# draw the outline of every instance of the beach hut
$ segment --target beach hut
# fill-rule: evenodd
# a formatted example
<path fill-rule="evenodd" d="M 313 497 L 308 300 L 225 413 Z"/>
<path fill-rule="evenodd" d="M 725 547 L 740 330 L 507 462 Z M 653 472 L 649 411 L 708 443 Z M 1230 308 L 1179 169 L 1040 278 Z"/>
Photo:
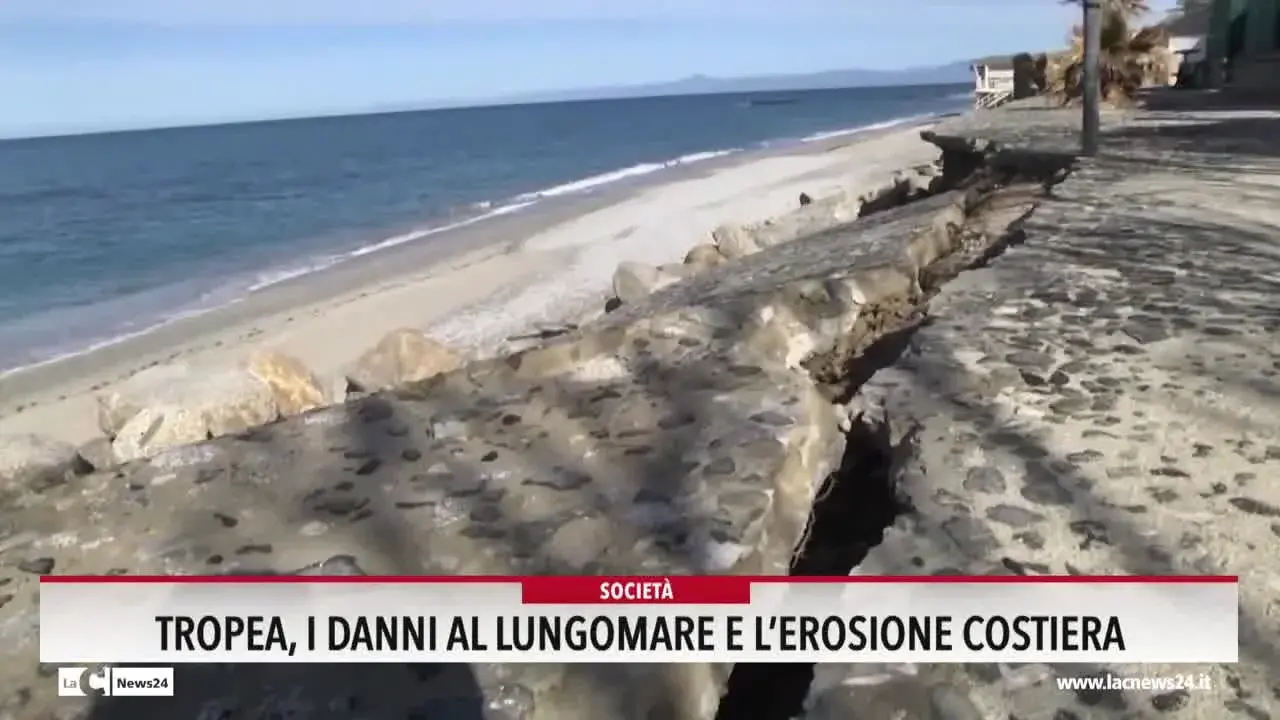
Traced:
<path fill-rule="evenodd" d="M 974 100 L 975 109 L 983 109 L 998 107 L 1013 98 L 1015 89 L 1014 68 L 1012 58 L 999 58 L 993 57 L 976 61 L 971 66 L 975 79 Z"/>

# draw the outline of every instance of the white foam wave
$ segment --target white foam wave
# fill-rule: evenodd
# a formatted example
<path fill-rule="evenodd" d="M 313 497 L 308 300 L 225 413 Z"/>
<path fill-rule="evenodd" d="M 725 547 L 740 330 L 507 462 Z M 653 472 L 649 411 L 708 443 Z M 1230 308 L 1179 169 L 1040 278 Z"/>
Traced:
<path fill-rule="evenodd" d="M 248 288 L 248 292 L 253 292 L 330 267 L 338 263 L 341 258 L 337 257 L 326 257 L 301 266 L 282 269 L 259 274 Z"/>
<path fill-rule="evenodd" d="M 533 205 L 539 200 L 587 191 L 607 184 L 673 167 L 702 162 L 736 153 L 736 149 L 692 153 L 659 163 L 645 163 L 591 176 L 543 189 L 519 195 L 512 201 L 495 207 L 492 201 L 473 202 L 469 207 L 486 212 L 455 222 L 395 235 L 358 248 L 343 255 L 314 262 L 305 267 L 279 271 L 265 276 L 251 289 L 255 290 L 329 267 L 343 260 L 366 255 L 434 235 L 468 226 L 485 220 L 519 211 Z"/>
<path fill-rule="evenodd" d="M 533 204 L 531 201 L 511 203 L 494 208 L 485 213 L 452 223 L 417 230 L 388 237 L 343 254 L 319 258 L 302 265 L 275 270 L 260 274 L 248 288 L 248 292 L 254 292 L 316 272 L 329 268 L 345 260 L 371 254 L 386 249 L 473 224 L 484 220 L 518 211 Z M 473 208 L 489 208 L 493 205 L 488 201 L 472 204 Z"/>
<path fill-rule="evenodd" d="M 520 195 L 517 199 L 529 201 L 581 192 L 627 178 L 648 174 L 662 169 L 666 166 L 662 163 L 643 163 L 618 170 L 595 175 L 537 191 Z"/>
<path fill-rule="evenodd" d="M 713 159 L 730 155 L 739 151 L 734 148 L 729 150 L 722 150 L 693 153 L 682 156 L 673 161 L 675 165 L 686 165 Z"/>
<path fill-rule="evenodd" d="M 934 118 L 935 114 L 921 114 L 902 117 L 876 123 L 816 133 L 800 138 L 801 143 L 811 143 L 838 137 L 876 131 L 924 121 Z"/>
<path fill-rule="evenodd" d="M 515 212 L 533 204 L 533 202 L 517 202 L 500 206 L 480 215 L 456 222 L 393 236 L 343 254 L 317 258 L 303 264 L 260 273 L 247 283 L 242 282 L 226 284 L 215 291 L 203 294 L 194 306 L 159 316 L 145 325 L 96 340 L 73 350 L 48 349 L 41 358 L 13 367 L 0 369 L 0 378 L 18 372 L 51 364 L 131 340 L 173 323 L 203 314 L 212 310 L 242 301 L 248 294 L 313 273 L 329 268 L 351 258 L 358 257 L 391 247 L 476 223 L 486 219 Z"/>
<path fill-rule="evenodd" d="M 533 201 L 545 198 L 556 197 L 583 192 L 626 179 L 645 175 L 671 168 L 700 162 L 728 155 L 739 151 L 736 149 L 692 153 L 662 162 L 641 163 L 621 169 L 586 177 L 566 183 L 519 195 L 516 200 Z"/>
<path fill-rule="evenodd" d="M 216 308 L 213 305 L 187 309 L 162 316 L 150 323 L 139 328 L 121 332 L 111 336 L 95 340 L 86 345 L 70 350 L 49 349 L 44 357 L 24 364 L 0 370 L 0 379 L 16 373 L 41 367 L 76 357 L 89 354 L 95 351 L 134 339 L 176 322 L 201 315 Z"/>
<path fill-rule="evenodd" d="M 84 354 L 125 341 L 131 338 L 139 336 L 151 331 L 163 323 L 158 323 L 140 330 L 112 337 L 72 351 L 52 355 L 42 359 L 6 369 L 0 371 L 0 379 L 7 377 L 15 373 L 41 367 Z"/>
<path fill-rule="evenodd" d="M 475 224 L 484 220 L 516 212 L 532 205 L 533 201 L 520 201 L 500 206 L 482 214 L 452 223 L 414 231 L 390 237 L 369 245 L 363 246 L 344 255 L 342 259 L 358 257 L 441 233 Z"/>

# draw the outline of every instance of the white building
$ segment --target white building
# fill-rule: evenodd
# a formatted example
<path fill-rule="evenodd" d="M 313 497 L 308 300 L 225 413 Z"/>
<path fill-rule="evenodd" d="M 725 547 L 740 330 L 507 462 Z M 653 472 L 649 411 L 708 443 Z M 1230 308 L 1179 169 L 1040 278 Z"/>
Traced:
<path fill-rule="evenodd" d="M 1004 103 L 1013 97 L 1015 84 L 1012 62 L 1007 60 L 988 59 L 971 65 L 975 81 L 974 99 L 976 108 L 992 108 Z"/>

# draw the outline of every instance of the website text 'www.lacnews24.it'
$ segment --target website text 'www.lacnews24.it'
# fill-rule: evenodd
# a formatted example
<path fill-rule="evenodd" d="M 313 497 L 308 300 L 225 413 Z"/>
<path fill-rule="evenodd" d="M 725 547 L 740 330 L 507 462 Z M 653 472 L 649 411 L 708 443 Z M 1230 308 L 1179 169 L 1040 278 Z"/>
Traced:
<path fill-rule="evenodd" d="M 1213 682 L 1207 673 L 1185 673 L 1159 676 L 1126 676 L 1107 674 L 1073 677 L 1058 677 L 1054 679 L 1059 690 L 1068 691 L 1141 691 L 1157 692 L 1184 691 L 1189 692 L 1210 690 Z"/>

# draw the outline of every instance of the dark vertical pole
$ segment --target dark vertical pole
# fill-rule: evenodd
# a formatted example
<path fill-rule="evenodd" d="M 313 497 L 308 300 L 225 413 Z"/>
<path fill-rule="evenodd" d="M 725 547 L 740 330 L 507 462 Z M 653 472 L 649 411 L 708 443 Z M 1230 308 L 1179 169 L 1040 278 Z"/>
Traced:
<path fill-rule="evenodd" d="M 1100 121 L 1100 105 L 1101 95 L 1099 65 L 1099 55 L 1101 38 L 1102 0 L 1083 0 L 1084 13 L 1083 24 L 1083 70 L 1082 74 L 1083 94 L 1082 101 L 1083 109 L 1081 142 L 1083 156 L 1095 156 L 1098 149 L 1098 137 Z"/>
<path fill-rule="evenodd" d="M 1227 54 L 1230 17 L 1234 4 L 1231 0 L 1213 0 L 1211 4 L 1208 33 L 1205 41 L 1205 86 L 1210 89 L 1219 89 L 1222 85 L 1224 73 L 1224 60 Z"/>

